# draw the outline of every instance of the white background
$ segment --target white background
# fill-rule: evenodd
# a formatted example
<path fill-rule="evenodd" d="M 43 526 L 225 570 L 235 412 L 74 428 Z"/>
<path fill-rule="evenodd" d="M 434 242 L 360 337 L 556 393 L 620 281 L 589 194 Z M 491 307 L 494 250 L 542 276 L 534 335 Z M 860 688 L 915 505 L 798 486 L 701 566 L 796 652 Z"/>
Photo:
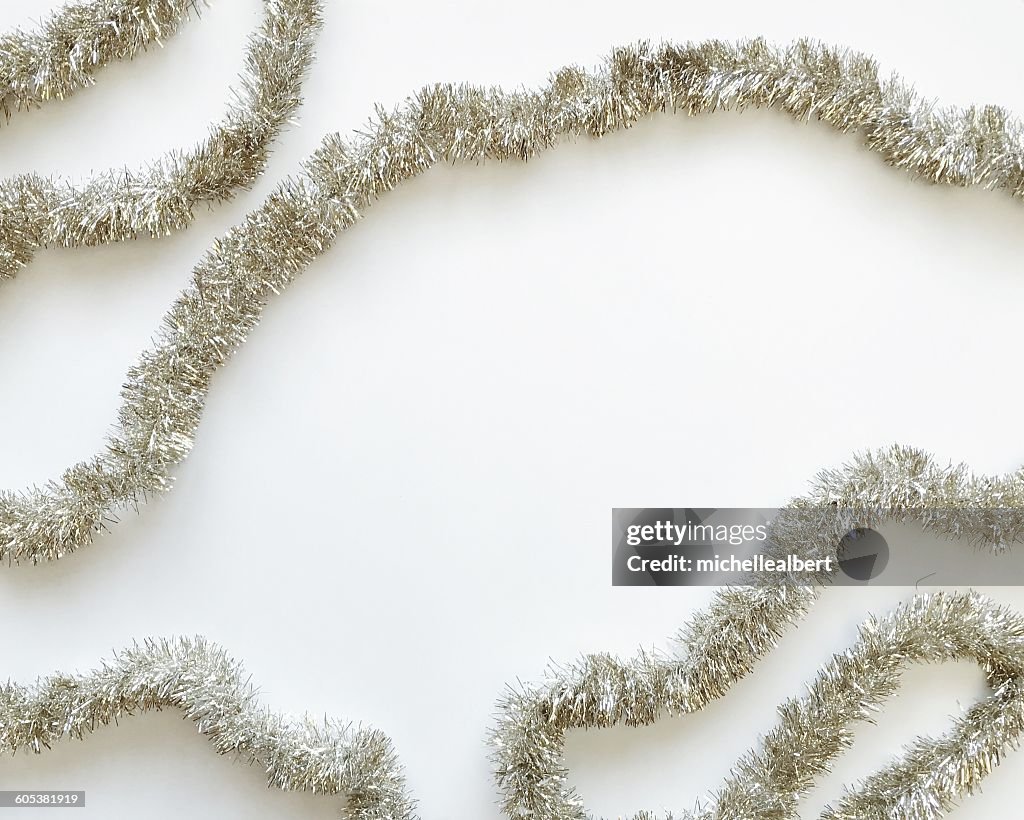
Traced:
<path fill-rule="evenodd" d="M 499 818 L 484 740 L 503 686 L 584 652 L 659 646 L 709 597 L 710 590 L 610 588 L 608 531 L 611 506 L 774 506 L 803 491 L 814 473 L 865 449 L 903 441 L 992 473 L 1024 462 L 1019 426 L 1024 212 L 1005 195 L 928 187 L 889 169 L 853 139 L 763 111 L 698 118 L 663 116 L 601 141 L 566 145 L 526 165 L 438 168 L 389 195 L 275 303 L 237 358 L 215 380 L 194 454 L 177 472 L 177 489 L 80 553 L 53 565 L 0 570 L 0 677 L 23 682 L 56 670 L 87 669 L 136 638 L 203 633 L 243 660 L 271 708 L 367 721 L 392 735 L 425 818 Z M 564 62 L 594 63 L 613 45 L 634 40 L 814 36 L 870 52 L 946 103 L 997 102 L 1024 112 L 1019 49 L 1023 3 L 753 2 L 343 2 L 331 0 L 298 126 L 284 134 L 260 183 L 175 237 L 100 249 L 44 252 L 0 294 L 0 487 L 37 484 L 98 449 L 117 409 L 119 382 L 204 249 L 312 151 L 324 133 L 358 129 L 378 102 L 390 107 L 419 86 L 436 80 L 534 86 Z M 101 167 L 137 164 L 197 140 L 221 113 L 261 10 L 257 0 L 219 0 L 160 49 L 103 71 L 98 86 L 1 127 L 0 175 L 36 171 L 80 178 Z M 885 612 L 911 590 L 832 591 L 751 677 L 703 713 L 648 727 L 572 734 L 567 749 L 573 780 L 596 815 L 688 807 L 718 785 L 737 756 L 774 724 L 774 706 L 810 681 L 818 665 L 849 644 L 867 612 Z M 337 817 L 337 799 L 267 791 L 262 772 L 214 755 L 192 726 L 174 712 L 136 717 L 43 755 L 0 760 L 0 788 L 87 789 L 87 818 Z M 921 732 L 937 732 L 985 691 L 976 666 L 909 669 L 904 690 L 806 801 L 806 819 Z M 1019 805 L 1024 755 L 1012 756 L 955 817 L 1002 817 Z M 5 0 L 1 28 L 31 23 L 58 0 Z M 1024 589 L 995 589 L 997 599 L 1024 606 Z"/>

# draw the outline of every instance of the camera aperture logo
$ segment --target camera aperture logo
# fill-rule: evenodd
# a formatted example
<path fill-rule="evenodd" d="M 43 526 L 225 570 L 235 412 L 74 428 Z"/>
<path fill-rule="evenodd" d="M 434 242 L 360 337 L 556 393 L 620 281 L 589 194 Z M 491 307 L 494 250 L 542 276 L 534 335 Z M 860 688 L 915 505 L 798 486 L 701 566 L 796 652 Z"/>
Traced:
<path fill-rule="evenodd" d="M 889 549 L 887 541 L 878 531 L 870 528 L 856 528 L 848 533 L 840 542 L 838 553 L 839 567 L 846 576 L 855 581 L 867 582 L 880 576 L 888 564 L 889 558 Z"/>

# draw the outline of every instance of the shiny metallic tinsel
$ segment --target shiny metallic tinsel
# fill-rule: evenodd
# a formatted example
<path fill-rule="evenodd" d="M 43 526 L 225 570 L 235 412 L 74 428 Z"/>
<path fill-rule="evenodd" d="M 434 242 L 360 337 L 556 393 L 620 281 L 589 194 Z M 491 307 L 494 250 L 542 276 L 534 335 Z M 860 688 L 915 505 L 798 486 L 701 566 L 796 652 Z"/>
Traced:
<path fill-rule="evenodd" d="M 411 818 L 414 805 L 405 797 L 404 780 L 389 739 L 376 730 L 308 718 L 294 719 L 274 713 L 258 704 L 257 697 L 241 667 L 217 647 L 198 637 L 192 640 L 150 641 L 122 652 L 87 676 L 59 675 L 40 680 L 34 687 L 0 686 L 0 749 L 11 754 L 24 748 L 38 753 L 64 737 L 81 738 L 97 728 L 136 712 L 171 707 L 182 709 L 221 754 L 236 754 L 266 770 L 269 785 L 283 789 L 347 795 L 347 815 L 354 818 Z"/>
<path fill-rule="evenodd" d="M 852 740 L 852 722 L 869 719 L 876 706 L 897 689 L 899 668 L 910 662 L 971 658 L 984 667 L 994 695 L 970 710 L 942 739 L 918 741 L 903 758 L 868 778 L 823 815 L 831 820 L 928 820 L 940 817 L 961 797 L 972 792 L 1008 749 L 1016 746 L 1024 726 L 1024 621 L 976 596 L 938 594 L 918 597 L 886 619 L 864 626 L 858 644 L 826 665 L 804 697 L 780 706 L 780 722 L 758 749 L 739 759 L 710 808 L 676 814 L 678 820 L 796 820 L 799 800 Z M 820 577 L 751 578 L 753 585 L 719 590 L 708 609 L 694 617 L 680 632 L 669 655 L 643 653 L 625 660 L 606 654 L 591 654 L 568 666 L 552 668 L 543 683 L 510 691 L 501 703 L 499 722 L 492 736 L 496 776 L 508 816 L 564 820 L 588 818 L 578 794 L 569 786 L 563 760 L 564 734 L 574 729 L 655 723 L 660 717 L 697 711 L 724 694 L 775 646 L 780 635 L 813 605 Z M 916 521 L 935 531 L 1001 549 L 1024 533 L 1020 494 L 1024 476 L 1003 479 L 970 476 L 963 467 L 940 468 L 925 453 L 895 446 L 819 476 L 810 494 L 789 504 L 771 524 L 769 551 L 812 557 L 834 555 L 838 541 L 854 527 L 876 524 L 881 520 Z M 993 503 L 972 513 L 966 507 L 982 497 Z M 639 813 L 636 820 L 652 820 L 654 815 Z"/>
<path fill-rule="evenodd" d="M 659 110 L 681 110 L 691 114 L 753 106 L 775 107 L 801 119 L 815 117 L 842 131 L 856 132 L 889 163 L 933 182 L 994 187 L 1021 196 L 1024 153 L 1019 124 L 998 107 L 937 110 L 896 79 L 882 80 L 868 57 L 801 41 L 783 50 L 756 41 L 739 45 L 715 42 L 680 47 L 639 45 L 617 50 L 599 72 L 563 68 L 541 91 L 516 93 L 449 84 L 428 87 L 350 142 L 331 135 L 306 165 L 305 174 L 282 183 L 258 210 L 217 242 L 195 269 L 192 283 L 173 304 L 155 343 L 128 375 L 117 427 L 105 451 L 42 488 L 0 496 L 0 555 L 17 562 L 55 559 L 87 543 L 118 511 L 170 486 L 170 470 L 190 449 L 211 377 L 254 328 L 267 301 L 286 286 L 379 196 L 440 161 L 525 159 L 571 135 L 600 136 Z M 712 808 L 681 816 L 741 820 L 793 818 L 798 797 L 850 738 L 847 726 L 893 690 L 897 667 L 906 661 L 972 657 L 983 665 L 995 692 L 939 740 L 914 747 L 906 757 L 843 798 L 831 815 L 836 818 L 934 818 L 977 784 L 1021 733 L 1022 622 L 974 596 L 926 596 L 865 629 L 858 644 L 826 667 L 804 699 L 783 706 L 780 723 L 759 752 L 742 758 Z M 496 776 L 509 816 L 550 820 L 585 817 L 579 798 L 567 785 L 562 760 L 563 733 L 573 728 L 650 723 L 666 713 L 693 711 L 725 693 L 814 601 L 810 578 L 793 577 L 776 584 L 726 590 L 682 632 L 677 656 L 642 655 L 627 661 L 596 654 L 552 673 L 543 684 L 507 695 L 494 734 Z M 852 524 L 885 515 L 918 520 L 938 530 L 1000 547 L 1023 531 L 1014 509 L 1024 507 L 1024 473 L 998 478 L 974 478 L 963 468 L 941 468 L 919 451 L 893 447 L 824 476 L 811 496 L 793 504 L 772 530 L 775 543 L 829 551 Z M 6 725 L 23 726 L 14 745 L 30 744 L 36 714 L 79 727 L 76 711 L 38 706 L 34 693 L 12 688 Z M 944 513 L 944 509 L 1010 508 L 1008 517 Z M 194 695 L 215 675 L 202 673 L 194 685 L 168 686 L 165 691 Z M 365 809 L 360 818 L 412 817 L 409 803 L 401 811 Z M 394 794 L 391 765 L 381 767 L 381 793 Z M 95 693 L 91 678 L 81 684 L 85 715 Z M 323 771 L 321 758 L 306 749 L 310 771 Z M 289 784 L 322 782 L 295 770 Z M 283 749 L 294 748 L 286 735 L 277 739 Z M 259 745 L 262 735 L 242 733 Z"/>
<path fill-rule="evenodd" d="M 95 0 L 91 2 L 70 4 L 44 22 L 38 31 L 28 32 L 17 30 L 0 36 L 0 109 L 7 118 L 15 111 L 34 108 L 51 99 L 63 99 L 82 87 L 92 84 L 95 71 L 111 61 L 130 59 L 154 42 L 158 43 L 173 33 L 190 12 L 196 9 L 195 0 Z"/>
<path fill-rule="evenodd" d="M 154 342 L 128 374 L 117 424 L 103 452 L 42 487 L 0 494 L 0 556 L 14 562 L 55 559 L 85 544 L 121 510 L 170 487 L 170 471 L 190 450 L 210 379 L 255 326 L 267 301 L 285 287 L 380 195 L 438 162 L 524 159 L 556 144 L 563 136 L 598 135 L 629 126 L 650 113 L 672 109 L 692 114 L 751 106 L 775 107 L 799 118 L 815 117 L 843 131 L 855 131 L 891 164 L 938 183 L 996 187 L 1021 196 L 1024 152 L 1019 123 L 996 107 L 938 110 L 896 79 L 880 80 L 875 62 L 864 56 L 803 41 L 781 50 L 759 40 L 738 45 L 716 42 L 685 46 L 641 44 L 615 50 L 601 70 L 591 73 L 572 66 L 558 71 L 542 91 L 516 92 L 441 84 L 425 88 L 393 113 L 385 113 L 349 143 L 331 134 L 306 164 L 305 173 L 282 183 L 259 208 L 217 242 L 195 268 L 191 285 L 174 301 Z M 1002 483 L 1005 507 L 1024 500 L 1019 476 Z"/>
<path fill-rule="evenodd" d="M 143 234 L 160 236 L 189 225 L 198 202 L 228 199 L 235 188 L 251 183 L 265 167 L 270 142 L 298 106 L 302 79 L 312 59 L 314 37 L 320 26 L 321 0 L 266 0 L 266 15 L 261 28 L 250 37 L 245 67 L 227 114 L 202 143 L 187 152 L 173 151 L 140 170 L 115 169 L 102 173 L 79 186 L 29 173 L 0 182 L 0 279 L 14 276 L 39 247 L 93 245 L 125 240 Z M 32 34 L 17 32 L 0 38 L 0 109 L 8 115 L 14 110 L 36 106 L 49 99 L 63 97 L 91 81 L 94 70 L 112 60 L 131 57 L 148 44 L 167 36 L 194 5 L 194 0 L 108 0 L 69 6 Z"/>
<path fill-rule="evenodd" d="M 680 820 L 781 820 L 795 817 L 799 798 L 852 740 L 852 722 L 870 720 L 879 703 L 898 689 L 901 670 L 909 663 L 973 659 L 984 668 L 993 693 L 967 711 L 947 734 L 935 740 L 918 740 L 901 758 L 851 790 L 822 816 L 828 820 L 922 820 L 939 817 L 958 798 L 973 791 L 1024 731 L 1024 619 L 976 595 L 938 593 L 916 597 L 887 616 L 862 625 L 858 642 L 825 665 L 804 696 L 779 707 L 779 722 L 756 749 L 742 756 L 708 808 L 673 815 Z M 271 786 L 346 796 L 342 816 L 362 820 L 413 820 L 418 816 L 389 738 L 374 729 L 278 716 L 260 706 L 240 667 L 212 644 L 198 640 L 150 641 L 124 652 L 89 675 L 44 677 L 33 686 L 0 686 L 0 749 L 12 753 L 24 749 L 39 752 L 65 737 L 79 738 L 134 711 L 180 707 L 221 754 L 237 754 L 265 769 Z M 535 695 L 517 693 L 504 702 L 497 735 L 498 777 L 509 816 L 564 820 L 588 817 L 576 795 L 564 788 L 564 773 L 559 767 L 563 732 L 568 728 L 649 722 L 675 709 L 694 711 L 722 694 L 735 679 L 735 660 L 701 630 L 686 644 L 686 662 L 642 656 L 627 666 L 607 656 L 590 656 L 572 673 L 571 700 L 566 680 Z M 748 640 L 758 645 L 781 624 L 742 618 L 754 593 L 748 589 L 718 600 L 704 618 L 723 618 L 735 627 L 728 637 L 742 648 Z M 653 820 L 654 814 L 639 812 L 635 820 Z M 514 774 L 505 764 L 512 759 L 520 762 Z"/>

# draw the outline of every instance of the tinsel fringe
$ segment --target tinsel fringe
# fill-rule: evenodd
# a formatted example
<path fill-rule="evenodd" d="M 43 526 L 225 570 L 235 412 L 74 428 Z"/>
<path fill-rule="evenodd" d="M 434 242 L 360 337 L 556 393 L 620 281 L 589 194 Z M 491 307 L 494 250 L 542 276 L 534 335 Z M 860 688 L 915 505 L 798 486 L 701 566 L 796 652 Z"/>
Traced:
<path fill-rule="evenodd" d="M 37 31 L 16 30 L 0 36 L 0 110 L 7 119 L 16 111 L 35 108 L 52 99 L 64 99 L 77 90 L 94 82 L 94 72 L 110 62 L 132 58 L 151 44 L 161 42 L 175 32 L 180 23 L 197 9 L 195 0 L 93 0 L 89 2 L 70 4 L 48 18 Z"/>
<path fill-rule="evenodd" d="M 204 141 L 189 151 L 172 151 L 140 170 L 116 169 L 101 173 L 80 186 L 30 173 L 0 182 L 0 279 L 12 277 L 44 246 L 75 247 L 121 241 L 142 235 L 163 236 L 190 224 L 196 204 L 230 199 L 235 189 L 251 184 L 266 166 L 268 146 L 299 105 L 302 80 L 312 60 L 314 39 L 321 23 L 321 0 L 266 0 L 266 13 L 261 28 L 250 37 L 245 67 L 226 115 Z M 18 32 L 0 38 L 0 107 L 8 116 L 12 110 L 34 107 L 49 99 L 61 98 L 92 81 L 93 71 L 112 60 L 132 57 L 146 45 L 169 35 L 194 6 L 193 0 L 110 0 L 67 7 L 32 35 Z"/>

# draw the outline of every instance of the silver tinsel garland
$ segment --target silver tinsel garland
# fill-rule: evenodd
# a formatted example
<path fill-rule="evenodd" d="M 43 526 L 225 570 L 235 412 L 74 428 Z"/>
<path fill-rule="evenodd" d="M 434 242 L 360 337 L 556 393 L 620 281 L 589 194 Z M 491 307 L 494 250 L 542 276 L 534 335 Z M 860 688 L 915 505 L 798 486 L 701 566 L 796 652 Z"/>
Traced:
<path fill-rule="evenodd" d="M 870 58 L 804 41 L 782 49 L 758 41 L 655 47 L 643 44 L 616 50 L 600 71 L 564 68 L 539 92 L 517 92 L 440 84 L 426 88 L 349 143 L 330 135 L 299 176 L 282 183 L 259 209 L 215 244 L 194 271 L 192 283 L 171 306 L 155 344 L 129 373 L 116 431 L 103 452 L 42 488 L 0 495 L 0 555 L 14 562 L 55 559 L 87 543 L 117 512 L 169 487 L 171 470 L 190 450 L 211 376 L 245 339 L 271 297 L 282 290 L 380 195 L 439 161 L 525 159 L 569 136 L 600 136 L 657 111 L 705 112 L 762 105 L 858 134 L 889 163 L 933 182 L 993 187 L 1021 197 L 1024 151 L 1019 124 L 998 107 L 937 110 L 897 79 L 882 80 Z M 849 726 L 895 689 L 897 670 L 904 662 L 975 658 L 985 669 L 994 692 L 937 741 L 919 743 L 899 761 L 853 790 L 827 815 L 836 818 L 936 818 L 977 784 L 1021 734 L 1024 624 L 976 596 L 938 595 L 918 598 L 886 619 L 867 624 L 857 645 L 827 665 L 804 698 L 782 706 L 779 725 L 758 751 L 741 759 L 712 806 L 680 817 L 727 820 L 794 818 L 798 798 L 850 739 Z M 494 734 L 496 778 L 509 816 L 556 820 L 586 817 L 579 796 L 568 786 L 561 755 L 564 733 L 576 728 L 649 723 L 666 714 L 693 711 L 725 693 L 814 601 L 812 577 L 791 577 L 782 583 L 723 590 L 710 608 L 687 625 L 673 654 L 622 659 L 597 654 L 552 672 L 544 683 L 507 695 Z M 199 704 L 200 727 L 217 738 L 218 748 L 288 763 L 270 773 L 276 785 L 349 792 L 351 817 L 413 818 L 388 747 L 375 745 L 379 767 L 371 773 L 358 766 L 358 790 L 337 773 L 349 736 L 309 736 L 250 721 L 240 694 L 218 699 L 232 666 L 203 644 L 149 644 L 92 676 L 5 689 L 0 720 L 9 748 L 36 747 L 136 707 Z M 1024 507 L 1024 474 L 975 479 L 964 468 L 941 468 L 919 451 L 893 447 L 823 477 L 811 496 L 790 506 L 772 531 L 776 544 L 830 551 L 851 525 L 884 516 L 913 519 L 944 532 L 1002 547 L 1022 530 L 1014 509 Z M 944 512 L 954 506 L 1011 509 L 1008 517 Z"/>
<path fill-rule="evenodd" d="M 348 142 L 332 134 L 306 163 L 305 173 L 282 182 L 261 207 L 215 243 L 194 270 L 192 283 L 171 306 L 154 344 L 129 372 L 117 423 L 104 451 L 41 488 L 0 494 L 0 556 L 14 562 L 55 559 L 86 544 L 122 510 L 170 487 L 170 470 L 189 452 L 212 375 L 244 341 L 270 298 L 281 291 L 379 196 L 438 162 L 525 159 L 571 136 L 600 136 L 655 112 L 675 109 L 694 114 L 753 106 L 774 107 L 800 119 L 814 117 L 842 131 L 856 132 L 889 163 L 933 182 L 994 187 L 1020 197 L 1024 178 L 1024 144 L 1019 123 L 997 107 L 938 110 L 896 79 L 882 80 L 871 58 L 807 41 L 778 49 L 759 40 L 735 45 L 716 41 L 686 46 L 641 44 L 617 49 L 598 72 L 569 67 L 554 74 L 546 87 L 536 92 L 512 92 L 461 85 L 431 85 Z M 1020 498 L 1017 478 L 1005 483 Z"/>
<path fill-rule="evenodd" d="M 140 170 L 112 169 L 78 185 L 29 173 L 0 182 L 0 279 L 14 276 L 39 247 L 95 245 L 125 240 L 144 234 L 160 237 L 190 224 L 196 204 L 230 198 L 236 188 L 249 184 L 262 172 L 268 157 L 268 146 L 299 105 L 302 79 L 313 57 L 313 41 L 321 20 L 321 0 L 265 0 L 266 12 L 262 27 L 250 37 L 245 66 L 227 113 L 202 143 L 187 151 L 172 151 Z M 194 0 L 108 0 L 66 8 L 33 34 L 18 32 L 0 38 L 0 106 L 6 113 L 64 96 L 92 81 L 93 71 L 112 60 L 131 57 L 148 44 L 169 35 L 194 5 Z"/>
<path fill-rule="evenodd" d="M 742 756 L 708 808 L 666 816 L 684 820 L 794 820 L 799 799 L 852 740 L 854 722 L 870 720 L 879 703 L 898 689 L 900 671 L 909 663 L 971 659 L 982 665 L 993 691 L 937 740 L 918 740 L 901 758 L 852 789 L 823 815 L 823 820 L 923 820 L 940 817 L 957 798 L 972 792 L 1024 733 L 1024 619 L 972 593 L 919 595 L 883 619 L 871 619 L 861 628 L 858 642 L 825 665 L 804 696 L 779 707 L 779 722 L 756 749 Z M 125 715 L 165 707 L 180 707 L 221 754 L 234 754 L 265 769 L 271 787 L 345 796 L 342 816 L 356 820 L 417 820 L 418 814 L 390 740 L 376 729 L 280 716 L 260 706 L 240 667 L 218 648 L 200 639 L 152 641 L 125 651 L 89 675 L 54 675 L 29 686 L 0 686 L 0 750 L 40 752 L 63 738 L 78 738 Z M 643 656 L 627 666 L 608 656 L 588 656 L 572 673 L 571 691 L 563 681 L 537 695 L 518 694 L 504 703 L 496 740 L 497 777 L 509 816 L 554 820 L 588 817 L 574 793 L 565 791 L 560 761 L 562 735 L 567 728 L 646 723 L 674 710 L 695 711 L 723 694 L 738 676 L 734 658 L 703 626 L 724 615 L 734 646 L 771 644 L 783 623 L 748 617 L 750 589 L 719 599 L 705 616 L 694 622 L 682 662 Z M 634 820 L 655 820 L 649 812 L 638 812 Z"/>
<path fill-rule="evenodd" d="M 966 714 L 945 737 L 933 742 L 921 740 L 904 757 L 849 792 L 825 817 L 841 820 L 935 820 L 974 789 L 1024 731 L 1023 621 L 976 596 L 920 596 L 885 621 L 868 623 L 857 646 L 827 664 L 804 698 L 781 706 L 779 727 L 766 737 L 761 749 L 742 757 L 718 793 L 714 808 L 676 815 L 681 820 L 796 820 L 798 801 L 852 739 L 851 721 L 868 719 L 874 707 L 897 689 L 899 668 L 906 663 L 971 657 L 983 666 L 995 694 Z M 697 711 L 727 692 L 815 602 L 820 576 L 752 577 L 750 586 L 721 589 L 708 609 L 696 616 L 681 630 L 669 654 L 640 653 L 630 660 L 596 653 L 567 666 L 553 668 L 543 683 L 509 692 L 500 705 L 500 720 L 492 736 L 497 780 L 508 816 L 566 820 L 588 818 L 578 794 L 568 784 L 563 759 L 564 735 L 572 729 L 651 724 L 663 716 Z M 1024 534 L 1024 474 L 1004 478 L 974 477 L 963 467 L 938 467 L 926 453 L 895 446 L 819 475 L 810 494 L 787 505 L 772 523 L 767 553 L 834 556 L 839 542 L 851 529 L 885 520 L 915 521 L 937 532 L 1001 550 Z M 653 815 L 639 813 L 635 820 L 653 820 Z"/>
<path fill-rule="evenodd" d="M 265 769 L 270 786 L 288 790 L 298 789 L 348 796 L 348 816 L 355 818 L 412 817 L 412 804 L 405 795 L 404 781 L 389 739 L 376 730 L 309 718 L 291 719 L 261 707 L 244 671 L 219 648 L 198 637 L 192 640 L 150 641 L 123 652 L 87 676 L 51 676 L 28 688 L 10 684 L 0 687 L 0 748 L 11 754 L 23 748 L 39 753 L 64 737 L 81 738 L 93 730 L 135 712 L 172 707 L 180 708 L 212 742 L 219 753 L 234 753 Z"/>
<path fill-rule="evenodd" d="M 0 36 L 0 110 L 8 119 L 13 112 L 38 107 L 48 100 L 65 98 L 81 88 L 93 83 L 95 71 L 112 61 L 132 58 L 148 46 L 166 39 L 190 13 L 196 11 L 195 0 L 94 0 L 90 2 L 70 4 L 46 20 L 37 32 L 17 30 Z"/>

